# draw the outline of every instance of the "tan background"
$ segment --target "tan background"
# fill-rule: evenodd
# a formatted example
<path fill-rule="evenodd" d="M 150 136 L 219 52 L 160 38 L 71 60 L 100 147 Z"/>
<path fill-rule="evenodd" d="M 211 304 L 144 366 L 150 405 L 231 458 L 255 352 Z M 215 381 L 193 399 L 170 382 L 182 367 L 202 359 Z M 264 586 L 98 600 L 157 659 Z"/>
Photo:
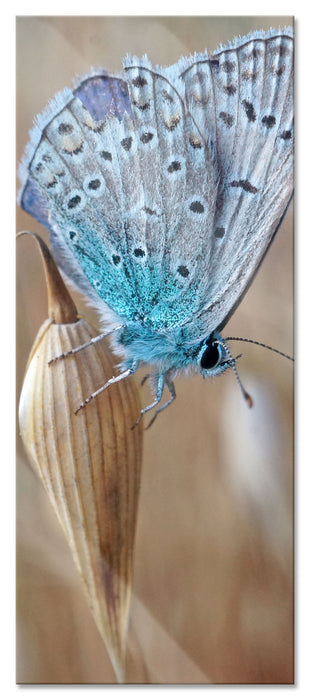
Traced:
<path fill-rule="evenodd" d="M 255 402 L 252 412 L 246 407 L 232 373 L 206 383 L 198 376 L 176 380 L 177 400 L 145 435 L 144 465 L 135 555 L 134 599 L 132 609 L 131 642 L 134 665 L 132 681 L 158 683 L 291 683 L 293 679 L 292 521 L 293 419 L 293 368 L 290 362 L 256 346 L 236 344 L 236 352 L 244 352 L 239 365 L 240 376 Z M 29 466 L 22 447 L 18 439 L 17 488 L 17 589 L 17 681 L 21 683 L 112 683 L 114 678 L 110 662 L 87 606 L 67 545 L 40 483 Z M 119 73 L 122 57 L 129 51 L 139 56 L 146 52 L 154 64 L 171 64 L 181 56 L 207 48 L 211 51 L 237 34 L 291 23 L 291 17 L 21 17 L 17 19 L 17 155 L 20 159 L 33 118 L 57 91 L 72 84 L 72 76 L 86 73 L 93 64 Z M 293 221 L 292 207 L 252 287 L 226 328 L 227 333 L 257 339 L 292 354 L 292 329 Z M 18 304 L 17 385 L 19 394 L 28 355 L 39 326 L 47 316 L 44 278 L 38 253 L 31 238 L 22 238 L 17 244 L 17 300 Z M 44 228 L 18 209 L 17 230 L 29 228 L 48 238 Z M 143 389 L 143 404 L 149 399 L 148 389 Z"/>

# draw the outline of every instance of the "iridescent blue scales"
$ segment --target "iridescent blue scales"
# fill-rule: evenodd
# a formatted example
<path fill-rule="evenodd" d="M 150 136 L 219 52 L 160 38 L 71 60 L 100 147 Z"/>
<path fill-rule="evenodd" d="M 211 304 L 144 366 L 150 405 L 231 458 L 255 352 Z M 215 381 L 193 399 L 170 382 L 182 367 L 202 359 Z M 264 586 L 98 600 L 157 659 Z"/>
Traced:
<path fill-rule="evenodd" d="M 79 81 L 76 88 L 59 94 L 37 121 L 20 170 L 21 180 L 20 202 L 22 207 L 49 228 L 55 258 L 66 274 L 100 310 L 115 347 L 123 354 L 122 372 L 113 382 L 135 371 L 141 362 L 149 364 L 158 387 L 154 406 L 160 401 L 165 383 L 174 399 L 173 376 L 181 369 L 189 367 L 206 375 L 217 375 L 235 363 L 220 333 L 250 284 L 285 214 L 293 193 L 293 37 L 291 29 L 255 33 L 235 40 L 210 56 L 206 53 L 186 58 L 167 68 L 153 68 L 147 58 L 125 58 L 123 76 L 114 76 L 98 71 Z"/>

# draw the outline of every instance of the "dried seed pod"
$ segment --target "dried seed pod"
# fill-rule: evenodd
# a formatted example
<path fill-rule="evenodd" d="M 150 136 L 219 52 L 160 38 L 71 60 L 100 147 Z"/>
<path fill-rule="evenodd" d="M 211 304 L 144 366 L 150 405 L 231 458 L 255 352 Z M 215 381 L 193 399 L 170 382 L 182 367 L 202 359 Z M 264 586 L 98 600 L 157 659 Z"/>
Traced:
<path fill-rule="evenodd" d="M 107 646 L 118 681 L 124 680 L 126 637 L 132 580 L 133 554 L 142 458 L 142 432 L 139 425 L 131 431 L 140 410 L 140 401 L 136 387 L 132 379 L 125 380 L 103 392 L 75 416 L 75 411 L 86 397 L 106 382 L 113 374 L 115 362 L 107 341 L 102 341 L 49 366 L 48 362 L 59 355 L 88 341 L 97 334 L 87 321 L 80 319 L 47 247 L 39 240 L 44 261 L 48 288 L 50 319 L 43 324 L 35 341 L 28 363 L 20 400 L 19 418 L 21 435 L 26 449 L 42 480 L 62 526 L 84 585 L 90 606 L 98 628 Z"/>

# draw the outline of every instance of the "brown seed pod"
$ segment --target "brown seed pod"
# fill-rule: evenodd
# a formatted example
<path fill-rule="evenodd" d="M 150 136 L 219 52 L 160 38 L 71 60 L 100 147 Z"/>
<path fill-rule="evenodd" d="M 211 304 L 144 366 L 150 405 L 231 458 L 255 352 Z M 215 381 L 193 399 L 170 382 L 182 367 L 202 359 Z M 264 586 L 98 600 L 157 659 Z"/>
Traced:
<path fill-rule="evenodd" d="M 98 333 L 87 321 L 80 318 L 49 251 L 41 239 L 36 236 L 41 248 L 47 280 L 50 318 L 41 327 L 30 355 L 20 399 L 19 418 L 21 435 L 26 449 L 43 483 L 64 531 L 80 574 L 95 621 L 106 644 L 118 681 L 124 681 L 126 635 L 131 592 L 133 557 L 142 457 L 142 431 L 140 425 L 131 430 L 141 409 L 137 389 L 131 378 L 109 387 L 75 416 L 75 411 L 84 399 L 113 376 L 115 361 L 107 342 L 102 341 L 64 359 L 49 365 L 50 360 L 67 351 L 87 342 Z"/>

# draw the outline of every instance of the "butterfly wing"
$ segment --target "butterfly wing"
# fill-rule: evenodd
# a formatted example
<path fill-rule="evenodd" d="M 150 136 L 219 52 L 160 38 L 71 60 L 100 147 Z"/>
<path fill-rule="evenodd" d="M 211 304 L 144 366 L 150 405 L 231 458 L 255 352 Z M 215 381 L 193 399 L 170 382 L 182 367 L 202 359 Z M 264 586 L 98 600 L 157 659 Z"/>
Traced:
<path fill-rule="evenodd" d="M 73 93 L 64 93 L 52 106 L 47 116 L 40 118 L 38 142 L 24 162 L 25 180 L 20 203 L 25 207 L 25 193 L 35 188 L 35 196 L 27 210 L 39 218 L 43 210 L 50 229 L 56 257 L 62 268 L 87 292 L 85 278 L 101 299 L 127 321 L 145 319 L 155 330 L 182 323 L 190 311 L 182 302 L 182 295 L 193 283 L 198 250 L 203 249 L 205 236 L 213 221 L 218 174 L 211 151 L 198 132 L 175 85 L 160 72 L 154 71 L 147 60 L 128 59 L 125 63 L 126 82 L 116 88 L 120 103 L 117 107 L 109 85 L 108 97 L 102 98 L 102 80 L 99 76 L 83 81 Z M 173 315 L 166 302 L 174 303 Z"/>
<path fill-rule="evenodd" d="M 158 331 L 185 326 L 189 339 L 208 334 L 223 323 L 244 292 L 270 243 L 292 193 L 292 40 L 291 35 L 271 33 L 246 39 L 218 52 L 211 58 L 204 55 L 180 62 L 167 69 L 153 69 L 147 59 L 126 59 L 124 64 L 126 80 L 95 74 L 81 81 L 73 92 L 65 91 L 41 118 L 22 166 L 22 206 L 50 228 L 56 257 L 63 268 L 94 301 L 100 299 L 126 320 L 141 320 Z"/>
<path fill-rule="evenodd" d="M 219 170 L 220 176 L 212 236 L 206 239 L 205 253 L 198 270 L 200 308 L 196 309 L 195 319 L 190 319 L 187 325 L 189 334 L 205 336 L 216 328 L 220 330 L 240 301 L 259 266 L 276 232 L 290 201 L 293 191 L 293 34 L 289 29 L 284 32 L 259 33 L 237 40 L 211 57 L 203 55 L 179 64 L 184 85 L 184 99 L 196 125 L 203 134 L 208 134 Z"/>

